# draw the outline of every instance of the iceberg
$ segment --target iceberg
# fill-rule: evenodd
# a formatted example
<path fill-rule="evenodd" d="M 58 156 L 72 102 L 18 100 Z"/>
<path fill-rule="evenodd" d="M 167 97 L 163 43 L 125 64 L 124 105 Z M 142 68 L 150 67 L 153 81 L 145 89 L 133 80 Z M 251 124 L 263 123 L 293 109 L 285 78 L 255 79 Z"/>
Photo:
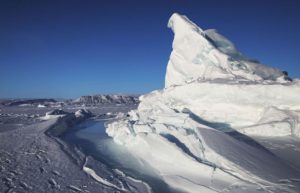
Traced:
<path fill-rule="evenodd" d="M 287 136 L 300 137 L 300 83 L 298 79 L 291 80 L 286 73 L 278 69 L 267 66 L 245 56 L 237 50 L 233 43 L 220 34 L 215 30 L 203 30 L 185 16 L 174 13 L 168 23 L 168 27 L 172 29 L 174 33 L 173 49 L 167 67 L 165 81 L 165 88 L 140 96 L 140 103 L 137 109 L 107 125 L 106 133 L 113 138 L 115 142 L 124 146 L 145 165 L 150 165 L 157 174 L 171 187 L 180 191 L 193 193 L 206 192 L 297 192 L 300 188 L 300 184 L 295 180 L 289 180 L 289 184 L 279 183 L 288 179 L 300 179 L 300 173 L 267 150 L 253 139 L 252 136 L 278 137 Z"/>

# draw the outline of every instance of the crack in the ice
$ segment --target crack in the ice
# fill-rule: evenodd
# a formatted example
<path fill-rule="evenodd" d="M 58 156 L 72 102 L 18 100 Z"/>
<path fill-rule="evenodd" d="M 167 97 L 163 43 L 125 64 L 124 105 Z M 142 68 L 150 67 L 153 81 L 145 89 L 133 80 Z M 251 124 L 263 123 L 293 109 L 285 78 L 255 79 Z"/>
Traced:
<path fill-rule="evenodd" d="M 212 187 L 202 184 L 196 183 L 193 181 L 187 178 L 180 175 L 174 175 L 185 180 L 193 184 L 201 186 L 214 191 L 218 193 L 220 193 L 220 192 Z"/>

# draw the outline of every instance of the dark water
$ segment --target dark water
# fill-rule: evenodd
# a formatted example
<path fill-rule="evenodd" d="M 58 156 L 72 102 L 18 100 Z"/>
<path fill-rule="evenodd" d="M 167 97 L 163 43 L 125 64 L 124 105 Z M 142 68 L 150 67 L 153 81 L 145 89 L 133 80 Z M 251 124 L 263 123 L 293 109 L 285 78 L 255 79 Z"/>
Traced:
<path fill-rule="evenodd" d="M 87 155 L 91 156 L 95 159 L 114 169 L 118 169 L 122 171 L 127 175 L 143 181 L 149 184 L 153 190 L 154 193 L 169 193 L 174 192 L 178 193 L 178 191 L 172 190 L 154 173 L 152 169 L 146 166 L 130 154 L 126 149 L 126 148 L 113 142 L 112 138 L 109 137 L 105 132 L 105 127 L 104 125 L 107 120 L 88 120 L 82 124 L 78 125 L 62 138 L 69 143 L 79 146 L 82 151 Z"/>

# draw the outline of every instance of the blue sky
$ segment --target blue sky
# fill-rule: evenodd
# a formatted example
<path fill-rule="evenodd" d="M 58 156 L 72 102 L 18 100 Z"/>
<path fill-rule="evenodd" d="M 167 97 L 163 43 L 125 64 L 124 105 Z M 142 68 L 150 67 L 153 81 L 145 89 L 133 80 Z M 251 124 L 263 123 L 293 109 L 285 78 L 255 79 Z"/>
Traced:
<path fill-rule="evenodd" d="M 73 98 L 83 95 L 101 93 L 143 93 L 163 87 L 166 66 L 171 50 L 173 35 L 171 30 L 167 28 L 167 22 L 172 13 L 176 12 L 186 15 L 203 29 L 214 28 L 234 42 L 238 49 L 246 55 L 257 59 L 263 63 L 288 71 L 292 77 L 300 77 L 300 21 L 300 0 L 258 0 L 240 1 L 229 0 L 225 1 L 217 0 L 204 1 L 172 0 L 149 1 L 119 0 L 96 1 L 88 0 L 1 0 L 0 5 L 0 98 L 37 97 L 54 97 Z"/>

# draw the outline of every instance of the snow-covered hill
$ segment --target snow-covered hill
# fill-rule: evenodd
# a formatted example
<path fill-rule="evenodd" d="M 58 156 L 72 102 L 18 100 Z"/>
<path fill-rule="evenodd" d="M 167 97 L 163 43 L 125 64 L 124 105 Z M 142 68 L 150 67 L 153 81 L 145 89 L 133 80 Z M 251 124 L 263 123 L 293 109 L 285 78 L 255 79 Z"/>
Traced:
<path fill-rule="evenodd" d="M 168 24 L 175 34 L 173 48 L 167 68 L 165 89 L 155 91 L 140 97 L 141 102 L 136 110 L 129 112 L 130 117 L 125 117 L 108 125 L 107 134 L 114 138 L 115 142 L 126 146 L 143 163 L 151 166 L 158 175 L 171 187 L 187 192 L 281 192 L 300 192 L 300 172 L 271 153 L 251 138 L 252 135 L 265 136 L 290 136 L 299 137 L 300 133 L 300 81 L 288 78 L 286 73 L 259 63 L 246 57 L 239 52 L 231 42 L 214 30 L 203 30 L 193 23 L 187 17 L 177 14 L 173 14 Z"/>

